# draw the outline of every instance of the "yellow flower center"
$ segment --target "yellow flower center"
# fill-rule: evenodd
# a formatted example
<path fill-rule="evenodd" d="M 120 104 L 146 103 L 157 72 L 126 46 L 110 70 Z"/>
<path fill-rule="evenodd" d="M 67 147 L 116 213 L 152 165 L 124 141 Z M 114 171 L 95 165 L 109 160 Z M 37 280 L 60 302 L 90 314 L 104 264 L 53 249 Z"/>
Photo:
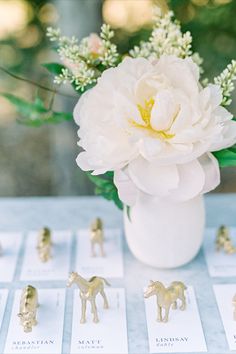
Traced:
<path fill-rule="evenodd" d="M 145 100 L 145 104 L 144 107 L 137 103 L 137 107 L 144 124 L 142 124 L 135 122 L 132 118 L 130 121 L 131 124 L 137 128 L 148 130 L 150 134 L 156 136 L 154 137 L 165 139 L 169 139 L 173 138 L 176 134 L 171 134 L 169 133 L 169 129 L 165 130 L 158 130 L 154 129 L 151 125 L 151 114 L 155 101 L 153 98 L 148 99 L 150 100 Z"/>

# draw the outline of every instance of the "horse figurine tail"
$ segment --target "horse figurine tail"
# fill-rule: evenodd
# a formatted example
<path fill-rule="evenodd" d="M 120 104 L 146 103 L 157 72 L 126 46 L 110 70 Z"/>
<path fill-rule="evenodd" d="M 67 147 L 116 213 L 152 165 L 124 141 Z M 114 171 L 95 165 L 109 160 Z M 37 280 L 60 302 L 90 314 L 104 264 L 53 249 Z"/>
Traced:
<path fill-rule="evenodd" d="M 101 277 L 100 277 L 104 282 L 107 286 L 111 286 L 111 285 L 105 278 Z"/>

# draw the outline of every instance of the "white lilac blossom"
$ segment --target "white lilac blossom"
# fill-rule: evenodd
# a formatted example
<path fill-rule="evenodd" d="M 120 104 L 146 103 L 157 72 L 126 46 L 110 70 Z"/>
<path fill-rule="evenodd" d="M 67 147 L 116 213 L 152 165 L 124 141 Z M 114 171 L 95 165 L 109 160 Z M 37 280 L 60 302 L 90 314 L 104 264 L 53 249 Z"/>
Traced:
<path fill-rule="evenodd" d="M 114 182 L 117 186 L 120 199 L 127 205 L 133 205 L 136 201 L 138 193 L 142 192 L 153 196 L 169 198 L 179 201 L 184 201 L 214 189 L 220 182 L 219 164 L 212 152 L 231 146 L 236 142 L 236 122 L 232 120 L 232 115 L 221 105 L 223 97 L 220 86 L 210 84 L 203 89 L 199 81 L 200 76 L 199 68 L 191 58 L 179 58 L 175 56 L 163 55 L 153 63 L 144 58 L 126 58 L 115 68 L 111 68 L 103 72 L 96 86 L 85 93 L 79 101 L 74 112 L 74 119 L 80 127 L 78 132 L 79 144 L 84 150 L 77 158 L 77 164 L 84 170 L 91 171 L 95 174 L 102 174 L 108 171 L 114 171 Z"/>
<path fill-rule="evenodd" d="M 154 12 L 154 27 L 150 37 L 147 42 L 141 42 L 140 46 L 135 46 L 130 52 L 131 57 L 143 57 L 148 59 L 153 60 L 160 58 L 163 54 L 170 55 L 174 55 L 178 57 L 183 58 L 188 57 L 192 55 L 192 50 L 191 46 L 192 42 L 192 37 L 189 31 L 182 33 L 179 22 L 177 20 L 173 20 L 174 13 L 170 11 L 163 16 L 162 15 L 160 9 L 156 8 Z"/>
<path fill-rule="evenodd" d="M 101 74 L 97 67 L 100 62 L 105 68 L 108 68 L 116 65 L 118 57 L 117 49 L 115 45 L 111 43 L 111 39 L 114 35 L 114 33 L 109 26 L 104 24 L 102 27 L 100 36 L 94 33 L 91 34 L 87 37 L 82 39 L 80 43 L 78 41 L 74 36 L 70 38 L 62 35 L 59 29 L 48 28 L 47 35 L 51 41 L 57 43 L 57 52 L 58 52 L 62 62 L 67 68 L 62 69 L 60 74 L 56 76 L 54 82 L 60 84 L 68 82 L 74 85 L 77 90 L 83 91 L 90 85 L 96 83 L 97 79 Z"/>
<path fill-rule="evenodd" d="M 223 105 L 225 106 L 230 105 L 231 101 L 232 103 L 231 94 L 235 87 L 234 82 L 236 79 L 236 60 L 232 60 L 232 61 L 220 75 L 215 78 L 214 79 L 214 83 L 220 85 L 223 97 L 222 104 Z"/>

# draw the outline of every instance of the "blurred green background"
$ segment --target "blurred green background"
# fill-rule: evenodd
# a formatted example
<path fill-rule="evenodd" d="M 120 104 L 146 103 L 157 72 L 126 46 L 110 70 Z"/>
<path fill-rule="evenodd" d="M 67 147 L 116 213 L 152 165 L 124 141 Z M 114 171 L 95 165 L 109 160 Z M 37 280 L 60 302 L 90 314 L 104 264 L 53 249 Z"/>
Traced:
<path fill-rule="evenodd" d="M 138 0 L 30 0 L 0 0 L 0 66 L 16 74 L 44 85 L 53 88 L 52 78 L 40 64 L 51 61 L 59 61 L 56 55 L 50 48 L 50 44 L 45 36 L 45 31 L 48 26 L 60 27 L 65 35 L 74 35 L 81 38 L 92 32 L 98 32 L 102 22 L 107 21 L 116 31 L 115 40 L 121 51 L 125 52 L 142 39 L 148 38 L 151 28 L 152 10 L 153 2 L 157 3 L 165 10 L 172 7 L 177 18 L 181 21 L 183 30 L 190 30 L 194 39 L 194 50 L 199 52 L 204 59 L 205 75 L 211 78 L 220 72 L 229 63 L 232 58 L 236 58 L 236 0 L 174 0 L 170 1 Z M 82 172 L 76 166 L 75 159 L 78 152 L 76 132 L 77 128 L 73 121 L 63 123 L 59 125 L 34 128 L 26 127 L 17 123 L 17 115 L 11 105 L 4 99 L 0 97 L 0 196 L 59 195 L 85 195 L 93 193 L 93 187 Z M 51 93 L 37 88 L 24 81 L 17 80 L 0 70 L 0 91 L 13 93 L 28 100 L 34 99 L 35 95 L 39 95 L 48 103 L 51 98 Z M 228 168 L 222 171 L 222 183 L 217 192 L 229 192 L 236 191 L 236 168 Z M 57 96 L 54 105 L 57 110 L 72 111 L 77 98 Z M 230 109 L 236 116 L 236 95 Z M 64 87 L 60 89 L 65 93 L 72 93 L 70 87 Z"/>

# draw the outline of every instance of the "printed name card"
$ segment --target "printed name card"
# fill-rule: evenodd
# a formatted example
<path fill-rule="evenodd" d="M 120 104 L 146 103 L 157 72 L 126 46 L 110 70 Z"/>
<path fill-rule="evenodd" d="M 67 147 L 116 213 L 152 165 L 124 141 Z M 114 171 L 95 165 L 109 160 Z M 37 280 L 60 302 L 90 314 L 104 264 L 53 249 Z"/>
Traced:
<path fill-rule="evenodd" d="M 217 251 L 216 248 L 215 241 L 217 233 L 217 228 L 208 228 L 205 235 L 204 240 L 204 251 L 207 264 L 208 268 L 209 274 L 214 277 L 229 277 L 236 276 L 236 254 L 228 254 L 224 252 L 224 250 Z M 236 228 L 230 228 L 230 235 L 236 246 Z"/>
<path fill-rule="evenodd" d="M 104 242 L 103 246 L 105 255 L 103 258 L 101 255 L 99 245 L 95 244 L 94 248 L 97 256 L 92 256 L 91 247 L 90 234 L 90 230 L 81 230 L 78 232 L 77 243 L 77 255 L 76 270 L 79 270 L 85 277 L 89 277 L 95 274 L 101 276 L 110 278 L 114 278 L 123 277 L 123 267 L 122 244 L 121 231 L 118 229 L 104 229 Z"/>
<path fill-rule="evenodd" d="M 213 286 L 219 310 L 221 316 L 225 331 L 230 350 L 236 350 L 236 299 L 235 302 L 235 306 L 233 303 L 233 297 L 235 296 L 236 292 L 236 284 L 222 284 L 218 285 Z M 234 318 L 234 312 L 235 314 L 235 321 Z"/>
<path fill-rule="evenodd" d="M 3 318 L 5 311 L 6 304 L 8 295 L 8 290 L 6 289 L 0 289 L 0 329 L 1 329 Z"/>
<path fill-rule="evenodd" d="M 48 353 L 53 354 L 57 354 L 61 353 L 62 349 L 63 322 L 64 320 L 65 296 L 65 289 L 39 289 L 38 292 L 39 305 L 36 316 L 38 323 L 37 325 L 32 327 L 32 332 L 24 333 L 23 328 L 20 324 L 20 320 L 17 315 L 19 312 L 21 294 L 22 290 L 17 290 L 15 294 L 14 302 L 11 316 L 7 338 L 6 340 L 4 353 L 7 354 L 43 354 Z"/>
<path fill-rule="evenodd" d="M 52 244 L 51 249 L 52 257 L 46 262 L 42 262 L 39 257 L 37 248 L 38 232 L 34 231 L 29 233 L 27 239 L 26 243 L 25 252 L 20 280 L 25 281 L 32 280 L 36 281 L 57 280 L 63 280 L 67 279 L 70 265 L 70 258 L 72 235 L 71 231 L 52 231 Z"/>
<path fill-rule="evenodd" d="M 199 314 L 196 300 L 193 287 L 189 286 L 185 292 L 186 296 L 186 310 L 182 312 L 179 308 L 180 303 L 177 299 L 178 309 L 174 310 L 171 307 L 169 314 L 169 320 L 167 323 L 157 322 L 157 307 L 156 296 L 152 296 L 145 300 L 146 317 L 148 330 L 150 353 L 171 353 L 178 352 L 182 353 L 187 352 L 206 352 L 207 350 Z"/>
<path fill-rule="evenodd" d="M 92 320 L 92 315 L 90 310 L 90 306 L 87 306 L 87 321 L 84 325 L 80 323 L 81 309 L 81 303 L 79 295 L 79 290 L 74 291 L 73 323 L 72 326 L 71 351 L 72 354 L 86 354 L 88 353 L 93 354 L 97 353 L 110 354 L 128 354 L 127 332 L 126 315 L 125 294 L 124 289 L 117 288 L 109 289 L 106 288 L 105 291 L 108 299 L 109 309 L 103 309 L 103 300 L 101 296 L 97 295 L 96 301 L 100 323 L 94 323 Z"/>
<path fill-rule="evenodd" d="M 11 282 L 13 279 L 15 272 L 16 265 L 20 248 L 22 240 L 22 233 L 18 232 L 0 232 L 0 253 L 1 251 L 0 258 L 0 281 L 3 282 Z"/>

